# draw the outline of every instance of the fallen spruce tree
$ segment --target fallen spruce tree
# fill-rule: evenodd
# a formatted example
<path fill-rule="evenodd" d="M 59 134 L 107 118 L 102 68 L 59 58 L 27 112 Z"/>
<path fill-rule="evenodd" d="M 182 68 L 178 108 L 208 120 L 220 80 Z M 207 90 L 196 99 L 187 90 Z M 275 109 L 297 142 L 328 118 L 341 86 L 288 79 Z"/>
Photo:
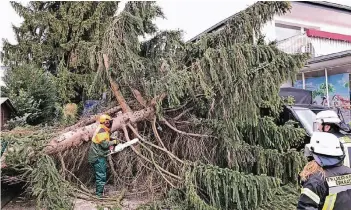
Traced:
<path fill-rule="evenodd" d="M 158 31 L 152 20 L 164 15 L 154 2 L 128 2 L 122 12 L 111 20 L 104 34 L 101 49 L 92 51 L 92 61 L 97 67 L 96 74 L 108 84 L 119 105 L 108 112 L 113 116 L 113 130 L 124 142 L 137 137 L 141 143 L 108 158 L 109 166 L 109 183 L 126 196 L 146 195 L 164 200 L 150 204 L 148 208 L 163 207 L 186 209 L 277 209 L 294 208 L 298 194 L 296 188 L 297 174 L 305 163 L 302 153 L 293 149 L 301 146 L 304 135 L 303 129 L 296 128 L 293 122 L 278 126 L 276 123 L 285 101 L 278 96 L 279 86 L 288 79 L 294 79 L 307 58 L 304 54 L 291 55 L 278 50 L 274 43 L 266 44 L 260 30 L 264 23 L 279 15 L 289 11 L 289 2 L 258 2 L 231 18 L 222 30 L 203 36 L 195 43 L 183 43 L 180 31 Z M 42 127 L 27 130 L 15 129 L 2 135 L 10 144 L 6 157 L 7 167 L 2 174 L 14 176 L 28 183 L 27 188 L 37 199 L 39 206 L 50 209 L 73 208 L 72 199 L 76 196 L 98 200 L 87 190 L 94 180 L 86 159 L 91 138 L 96 127 L 93 118 L 87 118 L 68 128 Z M 103 198 L 102 202 L 119 204 L 122 194 L 117 197 Z M 151 39 L 140 43 L 139 36 L 156 33 Z"/>

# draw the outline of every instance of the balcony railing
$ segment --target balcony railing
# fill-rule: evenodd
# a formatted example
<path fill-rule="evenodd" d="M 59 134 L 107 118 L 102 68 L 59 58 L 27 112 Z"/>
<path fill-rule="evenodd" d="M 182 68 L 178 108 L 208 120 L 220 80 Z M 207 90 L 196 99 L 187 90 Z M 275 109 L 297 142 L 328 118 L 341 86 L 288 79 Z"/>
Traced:
<path fill-rule="evenodd" d="M 312 37 L 308 37 L 305 33 L 303 34 L 294 36 L 283 40 L 278 42 L 277 45 L 279 49 L 287 53 L 301 53 L 305 52 L 310 53 L 312 58 L 320 56 L 339 52 L 349 50 L 351 50 L 351 42 L 322 38 Z"/>

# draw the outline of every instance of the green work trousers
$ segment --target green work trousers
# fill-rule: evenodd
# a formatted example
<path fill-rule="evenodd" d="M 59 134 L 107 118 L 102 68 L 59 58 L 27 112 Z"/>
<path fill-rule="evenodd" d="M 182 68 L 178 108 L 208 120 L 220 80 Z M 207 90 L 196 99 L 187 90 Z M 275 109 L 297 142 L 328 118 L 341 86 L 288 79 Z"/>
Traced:
<path fill-rule="evenodd" d="M 96 194 L 99 198 L 100 197 L 103 195 L 104 187 L 106 183 L 107 175 L 107 161 L 105 157 L 98 157 L 96 161 L 94 162 L 93 167 L 95 172 L 96 188 Z"/>

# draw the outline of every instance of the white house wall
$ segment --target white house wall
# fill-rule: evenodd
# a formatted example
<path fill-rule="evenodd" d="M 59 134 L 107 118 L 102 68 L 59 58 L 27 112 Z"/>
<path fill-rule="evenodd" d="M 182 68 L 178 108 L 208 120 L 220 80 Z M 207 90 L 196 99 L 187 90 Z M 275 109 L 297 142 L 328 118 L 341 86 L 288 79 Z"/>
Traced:
<path fill-rule="evenodd" d="M 271 41 L 275 41 L 277 37 L 276 33 L 275 24 L 278 23 L 287 25 L 319 30 L 333 33 L 337 33 L 347 35 L 351 35 L 351 13 L 340 11 L 333 9 L 325 8 L 307 4 L 295 2 L 292 2 L 292 8 L 291 12 L 286 14 L 283 16 L 277 16 L 271 21 L 264 25 L 262 29 L 262 33 L 266 36 L 265 38 L 267 42 Z M 315 38 L 311 38 L 311 42 L 315 50 L 316 54 L 315 56 L 325 55 L 329 54 L 343 51 L 351 49 L 351 43 L 332 40 L 323 39 Z M 281 85 L 284 87 L 292 87 L 292 81 L 288 81 Z M 303 29 L 300 34 L 304 33 Z"/>
<path fill-rule="evenodd" d="M 272 21 L 266 23 L 262 29 L 262 33 L 266 35 L 266 41 L 273 41 L 276 39 L 275 24 L 275 23 L 279 23 L 292 25 L 297 26 L 309 28 L 313 28 L 319 30 L 334 33 L 344 34 L 347 35 L 351 35 L 351 27 L 347 28 L 342 26 L 333 25 L 329 25 L 324 23 L 312 22 L 294 19 L 292 19 L 281 17 L 277 17 Z M 350 19 L 351 21 L 351 16 Z"/>
<path fill-rule="evenodd" d="M 347 35 L 351 35 L 351 12 L 347 12 L 329 8 L 298 2 L 292 2 L 292 7 L 291 11 L 282 16 L 276 16 L 273 21 L 268 22 L 262 29 L 262 31 L 266 36 L 266 41 L 272 41 L 276 39 L 275 24 L 276 23 L 286 24 L 289 25 L 315 29 L 328 32 L 343 34 Z"/>
<path fill-rule="evenodd" d="M 351 35 L 351 28 L 339 25 L 333 25 L 321 22 L 311 21 L 306 20 L 294 19 L 283 17 L 279 17 L 279 16 L 275 18 L 276 22 L 285 23 L 290 23 L 294 25 L 299 26 L 313 28 L 323 31 L 348 35 Z M 351 19 L 351 14 L 350 16 L 350 21 Z"/>

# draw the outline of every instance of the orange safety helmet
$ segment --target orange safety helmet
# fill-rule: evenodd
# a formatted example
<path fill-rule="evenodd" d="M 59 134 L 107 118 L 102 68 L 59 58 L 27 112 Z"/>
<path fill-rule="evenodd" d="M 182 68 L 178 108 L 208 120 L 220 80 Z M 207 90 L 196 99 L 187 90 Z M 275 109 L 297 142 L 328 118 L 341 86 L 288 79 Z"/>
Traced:
<path fill-rule="evenodd" d="M 108 121 L 112 121 L 112 119 L 109 115 L 105 114 L 104 114 L 100 116 L 99 119 L 100 124 L 102 124 Z"/>

